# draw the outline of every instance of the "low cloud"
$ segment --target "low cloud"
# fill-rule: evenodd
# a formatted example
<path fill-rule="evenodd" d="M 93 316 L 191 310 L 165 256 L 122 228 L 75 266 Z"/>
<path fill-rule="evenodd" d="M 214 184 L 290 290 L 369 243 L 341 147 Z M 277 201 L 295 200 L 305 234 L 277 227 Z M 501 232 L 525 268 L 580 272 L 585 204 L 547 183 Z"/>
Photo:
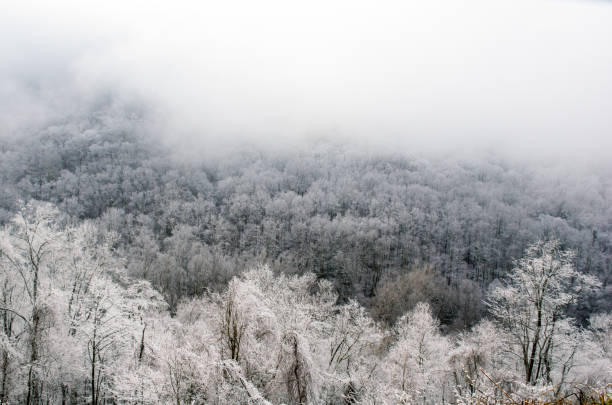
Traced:
<path fill-rule="evenodd" d="M 111 94 L 119 101 L 144 103 L 157 133 L 177 144 L 215 146 L 224 141 L 281 143 L 324 136 L 376 146 L 388 145 L 465 153 L 476 149 L 521 155 L 603 160 L 612 146 L 612 23 L 612 3 L 592 1 L 489 1 L 451 2 L 434 0 L 426 2 L 374 1 L 250 2 L 116 2 L 54 2 L 53 6 L 28 2 L 5 6 L 0 19 L 0 81 L 2 134 L 20 135 L 40 122 L 80 109 L 102 94 Z"/>

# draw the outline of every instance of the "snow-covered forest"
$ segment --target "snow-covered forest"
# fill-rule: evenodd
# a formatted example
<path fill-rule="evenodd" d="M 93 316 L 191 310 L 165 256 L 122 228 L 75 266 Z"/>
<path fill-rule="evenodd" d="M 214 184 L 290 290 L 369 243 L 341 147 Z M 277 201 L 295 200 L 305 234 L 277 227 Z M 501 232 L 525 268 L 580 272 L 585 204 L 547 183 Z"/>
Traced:
<path fill-rule="evenodd" d="M 495 158 L 478 161 L 368 152 L 323 142 L 284 155 L 251 149 L 203 161 L 188 161 L 150 144 L 134 122 L 101 111 L 86 119 L 54 124 L 27 138 L 2 143 L 2 224 L 0 255 L 2 292 L 1 399 L 2 403 L 197 403 L 350 404 L 437 403 L 489 403 L 536 398 L 543 401 L 574 395 L 593 402 L 608 391 L 612 375 L 612 286 L 611 179 L 560 172 L 557 167 L 525 167 Z"/>
<path fill-rule="evenodd" d="M 298 2 L 283 0 L 103 0 L 18 0 L 0 5 L 0 405 L 612 405 L 612 2 L 593 0 L 313 0 Z"/>

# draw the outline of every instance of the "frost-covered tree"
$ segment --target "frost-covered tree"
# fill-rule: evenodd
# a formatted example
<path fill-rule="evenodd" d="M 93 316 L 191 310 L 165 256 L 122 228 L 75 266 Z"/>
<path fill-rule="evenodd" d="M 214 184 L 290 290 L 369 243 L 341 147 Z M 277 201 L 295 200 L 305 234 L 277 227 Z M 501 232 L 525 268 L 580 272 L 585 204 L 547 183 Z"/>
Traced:
<path fill-rule="evenodd" d="M 568 380 L 587 384 L 594 387 L 602 387 L 612 381 L 612 314 L 608 313 L 600 313 L 591 316 L 589 324 L 589 329 L 579 334 L 576 338 L 582 341 L 575 356 L 576 364 Z"/>
<path fill-rule="evenodd" d="M 514 380 L 513 359 L 507 359 L 506 348 L 509 342 L 506 334 L 491 321 L 485 320 L 475 326 L 471 330 L 460 333 L 457 337 L 454 348 L 450 353 L 449 360 L 451 368 L 453 381 L 459 396 L 470 396 L 485 392 L 489 393 L 494 396 L 496 387 L 491 384 L 490 378 L 499 383 L 501 387 L 505 387 L 505 383 Z"/>
<path fill-rule="evenodd" d="M 94 404 L 113 397 L 113 375 L 126 366 L 131 356 L 144 341 L 137 339 L 142 331 L 140 318 L 135 316 L 134 293 L 126 291 L 123 283 L 129 283 L 119 261 L 110 250 L 111 241 L 102 238 L 89 222 L 76 227 L 60 226 L 58 212 L 47 205 L 29 205 L 17 216 L 11 225 L 0 230 L 0 275 L 4 288 L 1 309 L 5 323 L 2 329 L 2 395 L 6 401 L 33 404 L 88 400 Z M 159 294 L 148 294 L 140 300 L 150 302 L 152 307 Z"/>
<path fill-rule="evenodd" d="M 506 284 L 497 288 L 490 294 L 488 303 L 490 312 L 510 335 L 512 339 L 510 348 L 520 360 L 525 384 L 534 385 L 541 383 L 563 383 L 566 372 L 559 373 L 554 369 L 571 367 L 573 356 L 569 355 L 558 357 L 561 350 L 568 347 L 564 337 L 577 335 L 577 331 L 565 314 L 566 308 L 576 301 L 582 291 L 595 288 L 600 284 L 594 277 L 578 272 L 573 264 L 574 252 L 562 250 L 558 241 L 553 240 L 548 242 L 539 242 L 531 246 L 508 277 Z"/>
<path fill-rule="evenodd" d="M 352 300 L 338 309 L 337 314 L 329 320 L 330 333 L 329 346 L 328 372 L 335 376 L 334 381 L 338 383 L 328 385 L 340 390 L 348 403 L 355 403 L 371 394 L 377 386 L 371 382 L 378 379 L 383 371 L 378 356 L 381 351 L 381 345 L 383 334 L 381 329 L 358 303 Z"/>
<path fill-rule="evenodd" d="M 400 318 L 394 328 L 396 340 L 389 352 L 386 362 L 389 366 L 390 379 L 392 384 L 399 392 L 398 399 L 404 402 L 415 403 L 435 403 L 442 402 L 450 396 L 451 392 L 446 385 L 448 368 L 447 363 L 450 350 L 450 343 L 448 339 L 440 334 L 438 320 L 434 318 L 428 305 L 424 303 L 418 303 L 414 309 Z"/>
<path fill-rule="evenodd" d="M 4 325 L 5 338 L 10 341 L 13 334 L 18 335 L 23 342 L 22 354 L 25 366 L 21 368 L 26 375 L 20 375 L 20 380 L 26 384 L 22 400 L 26 404 L 39 404 L 43 395 L 45 370 L 47 354 L 44 349 L 44 342 L 53 311 L 49 303 L 51 277 L 54 264 L 55 236 L 51 227 L 54 211 L 52 207 L 46 205 L 38 208 L 27 206 L 15 217 L 11 226 L 2 230 L 0 237 L 0 258 L 2 265 L 5 305 L 0 310 L 10 325 Z M 4 351 L 8 363 L 8 350 Z M 15 299 L 18 294 L 20 301 Z M 5 368 L 5 373 L 9 370 Z"/>

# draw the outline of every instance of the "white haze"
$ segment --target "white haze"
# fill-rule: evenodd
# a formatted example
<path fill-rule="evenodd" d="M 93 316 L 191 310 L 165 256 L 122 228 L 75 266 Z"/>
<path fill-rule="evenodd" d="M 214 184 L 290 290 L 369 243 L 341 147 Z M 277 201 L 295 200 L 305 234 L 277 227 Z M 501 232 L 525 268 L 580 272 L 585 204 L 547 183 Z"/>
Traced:
<path fill-rule="evenodd" d="M 601 1 L 494 1 L 263 1 L 153 2 L 95 1 L 53 2 L 4 1 L 0 15 L 0 134 L 16 136 L 51 118 L 77 113 L 100 94 L 110 94 L 122 102 L 144 102 L 156 132 L 180 145 L 213 147 L 225 141 L 261 141 L 271 145 L 318 137 L 329 137 L 374 146 L 388 145 L 465 153 L 476 150 L 550 159 L 604 160 L 612 147 L 612 3 Z"/>

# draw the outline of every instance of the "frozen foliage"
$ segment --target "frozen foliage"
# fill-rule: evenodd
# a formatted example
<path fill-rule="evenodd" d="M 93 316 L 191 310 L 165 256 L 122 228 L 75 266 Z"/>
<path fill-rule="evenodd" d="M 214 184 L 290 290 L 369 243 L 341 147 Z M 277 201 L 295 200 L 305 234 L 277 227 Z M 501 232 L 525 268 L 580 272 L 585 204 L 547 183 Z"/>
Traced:
<path fill-rule="evenodd" d="M 448 355 L 450 350 L 450 343 L 448 339 L 440 335 L 438 320 L 434 318 L 428 305 L 420 302 L 413 310 L 401 317 L 395 327 L 394 332 L 397 340 L 390 349 L 386 363 L 389 367 L 391 383 L 400 392 L 399 397 L 405 403 L 425 402 L 444 403 L 452 389 L 446 387 Z"/>
<path fill-rule="evenodd" d="M 355 298 L 378 319 L 391 324 L 420 301 L 427 301 L 442 324 L 457 331 L 475 325 L 487 311 L 481 303 L 491 282 L 503 278 L 532 242 L 554 238 L 575 253 L 576 270 L 607 280 L 612 270 L 611 210 L 612 188 L 609 175 L 600 172 L 582 173 L 494 158 L 466 160 L 456 157 L 411 156 L 407 153 L 364 153 L 354 147 L 317 143 L 306 149 L 275 151 L 244 148 L 216 156 L 211 150 L 196 161 L 174 156 L 156 141 L 156 135 L 144 132 L 136 115 L 126 112 L 124 116 L 103 103 L 93 112 L 54 123 L 16 141 L 0 140 L 0 222 L 8 222 L 21 207 L 19 199 L 50 201 L 73 220 L 92 219 L 117 236 L 112 245 L 127 261 L 128 275 L 150 281 L 162 293 L 174 314 L 182 298 L 198 297 L 207 290 L 222 291 L 233 277 L 261 262 L 269 264 L 273 270 L 297 275 L 311 272 L 334 283 L 342 303 Z M 612 310 L 612 289 L 608 284 L 594 295 L 585 297 L 569 311 L 583 325 L 593 312 Z"/>
<path fill-rule="evenodd" d="M 612 377 L 611 341 L 612 317 L 606 313 L 592 315 L 588 329 L 577 326 L 565 311 L 581 291 L 598 286 L 597 280 L 577 273 L 571 263 L 572 256 L 554 241 L 532 245 L 502 286 L 492 291 L 488 302 L 494 317 L 458 334 L 444 334 L 430 305 L 422 302 L 398 318 L 391 330 L 378 325 L 355 300 L 339 305 L 333 284 L 312 274 L 296 275 L 276 274 L 267 266 L 257 266 L 232 279 L 224 290 L 181 301 L 172 316 L 162 296 L 146 281 L 126 277 L 125 262 L 113 249 L 115 235 L 86 222 L 76 226 L 68 224 L 52 206 L 28 205 L 0 233 L 0 263 L 2 288 L 0 345 L 1 399 L 3 403 L 50 404 L 106 403 L 129 404 L 379 404 L 500 403 L 528 398 L 552 399 L 576 393 L 586 398 L 596 394 L 587 387 L 600 388 L 603 395 Z"/>
<path fill-rule="evenodd" d="M 86 223 L 76 228 L 60 229 L 56 222 L 57 213 L 48 206 L 27 206 L 0 235 L 3 292 L 2 315 L 4 323 L 3 340 L 10 346 L 4 349 L 2 400 L 30 403 L 65 400 L 72 397 L 87 397 L 93 403 L 101 403 L 109 390 L 112 378 L 123 366 L 123 359 L 131 357 L 140 319 L 134 316 L 133 298 L 122 285 L 125 280 L 119 260 L 111 255 L 108 240 L 100 240 L 91 225 Z M 163 300 L 151 287 L 147 301 Z"/>
<path fill-rule="evenodd" d="M 584 340 L 574 325 L 572 320 L 564 317 L 564 310 L 571 304 L 575 302 L 581 291 L 593 289 L 601 285 L 594 277 L 578 273 L 573 265 L 573 253 L 561 250 L 557 241 L 541 242 L 530 247 L 510 276 L 506 285 L 495 289 L 490 296 L 489 306 L 491 313 L 510 334 L 512 343 L 511 349 L 521 360 L 525 384 L 535 385 L 540 382 L 563 384 L 573 365 L 578 343 Z"/>

